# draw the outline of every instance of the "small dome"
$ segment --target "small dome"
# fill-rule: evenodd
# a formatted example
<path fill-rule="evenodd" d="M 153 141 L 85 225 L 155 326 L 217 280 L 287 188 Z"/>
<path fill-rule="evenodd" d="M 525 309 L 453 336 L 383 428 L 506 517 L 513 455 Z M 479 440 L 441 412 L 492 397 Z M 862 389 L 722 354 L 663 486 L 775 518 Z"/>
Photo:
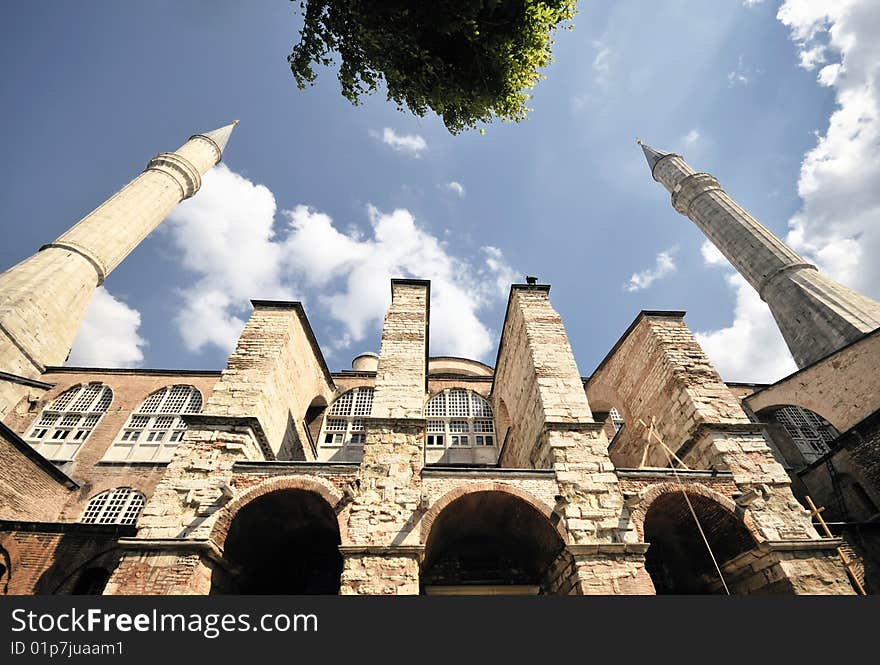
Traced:
<path fill-rule="evenodd" d="M 376 353 L 370 352 L 364 352 L 354 358 L 352 362 L 352 370 L 356 371 L 371 372 L 377 371 L 379 357 Z"/>

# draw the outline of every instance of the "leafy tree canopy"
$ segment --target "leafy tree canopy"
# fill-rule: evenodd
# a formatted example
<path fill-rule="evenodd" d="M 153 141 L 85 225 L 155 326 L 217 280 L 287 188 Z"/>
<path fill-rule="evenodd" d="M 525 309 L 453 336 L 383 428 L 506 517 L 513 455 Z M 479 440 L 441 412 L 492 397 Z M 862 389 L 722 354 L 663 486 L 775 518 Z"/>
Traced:
<path fill-rule="evenodd" d="M 422 117 L 430 108 L 441 116 L 447 128 L 454 134 L 496 117 L 504 121 L 519 121 L 527 116 L 529 92 L 541 77 L 539 70 L 551 62 L 552 34 L 559 24 L 574 17 L 576 0 L 292 0 L 299 2 L 305 18 L 299 42 L 287 58 L 299 89 L 316 81 L 315 65 L 332 66 L 335 52 L 340 60 L 338 75 L 344 97 L 356 105 L 361 95 L 373 93 L 384 80 L 388 99 Z"/>

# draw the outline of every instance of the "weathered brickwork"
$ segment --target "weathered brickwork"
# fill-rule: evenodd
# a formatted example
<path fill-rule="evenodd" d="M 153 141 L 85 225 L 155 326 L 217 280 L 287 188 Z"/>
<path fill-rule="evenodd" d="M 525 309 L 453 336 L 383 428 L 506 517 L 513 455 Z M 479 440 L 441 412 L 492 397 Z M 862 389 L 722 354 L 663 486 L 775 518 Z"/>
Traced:
<path fill-rule="evenodd" d="M 41 525 L 0 521 L 0 563 L 7 569 L 0 579 L 0 593 L 18 595 L 72 593 L 84 573 L 88 570 L 101 569 L 107 574 L 115 568 L 120 557 L 117 541 L 120 536 L 134 531 L 133 527 L 98 526 L 90 525 L 52 524 L 47 522 Z"/>
<path fill-rule="evenodd" d="M 646 431 L 637 421 L 649 424 L 654 420 L 656 431 L 668 447 L 677 452 L 699 425 L 707 423 L 730 424 L 749 422 L 738 400 L 731 394 L 681 318 L 681 313 L 645 312 L 639 316 L 612 352 L 592 375 L 587 384 L 587 393 L 591 403 L 605 411 L 615 406 L 623 416 L 626 426 L 615 441 L 611 454 L 617 466 L 634 468 L 640 465 L 645 446 Z M 652 445 L 646 462 L 648 466 L 666 466 L 670 460 L 659 445 Z"/>
<path fill-rule="evenodd" d="M 427 341 L 430 290 L 427 282 L 415 280 L 392 280 L 392 302 L 384 322 L 372 410 L 372 416 L 380 418 L 422 418 L 426 395 L 427 351 Z"/>
<path fill-rule="evenodd" d="M 316 400 L 325 405 L 332 400 L 335 387 L 300 304 L 269 301 L 254 301 L 254 310 L 246 325 L 204 412 L 222 416 L 253 418 L 258 420 L 273 456 L 279 459 L 316 459 L 308 440 L 304 418 L 307 410 Z"/>
<path fill-rule="evenodd" d="M 829 422 L 841 433 L 848 430 L 864 420 L 879 408 L 877 397 L 880 393 L 880 329 L 816 363 L 807 367 L 769 387 L 753 392 L 744 401 L 757 414 L 787 405 L 796 405 L 813 411 Z"/>
<path fill-rule="evenodd" d="M 22 442 L 17 445 L 12 440 L 14 434 L 0 428 L 0 499 L 0 520 L 14 520 L 55 521 L 72 493 L 78 488 L 72 483 L 65 483 L 52 473 L 46 464 L 41 464 L 30 457 L 25 456 L 21 450 Z"/>
<path fill-rule="evenodd" d="M 493 409 L 510 423 L 511 429 L 501 463 L 505 466 L 526 468 L 535 465 L 536 445 L 547 422 L 592 423 L 592 415 L 561 319 L 549 303 L 549 286 L 513 285 L 501 338 L 492 396 Z"/>
<path fill-rule="evenodd" d="M 821 542 L 788 488 L 788 478 L 768 450 L 760 425 L 752 423 L 706 359 L 679 316 L 644 315 L 584 388 L 560 318 L 549 303 L 547 287 L 519 286 L 512 289 L 495 376 L 460 359 L 440 359 L 433 375 L 427 357 L 428 290 L 426 282 L 396 281 L 376 373 L 363 369 L 329 375 L 298 304 L 258 302 L 225 371 L 219 374 L 183 375 L 130 371 L 56 370 L 40 379 L 55 385 L 32 403 L 22 399 L 6 420 L 15 431 L 25 434 L 42 407 L 66 388 L 90 380 L 101 380 L 114 389 L 114 401 L 74 460 L 63 467 L 81 487 L 63 487 L 63 474 L 32 492 L 64 496 L 44 515 L 28 514 L 28 523 L 10 523 L 1 555 L 16 562 L 9 593 L 68 592 L 87 583 L 82 556 L 95 557 L 109 577 L 101 592 L 109 595 L 238 593 L 253 542 L 283 548 L 298 537 L 297 524 L 329 538 L 339 566 L 321 557 L 337 584 L 321 587 L 343 595 L 445 593 L 471 589 L 552 594 L 647 594 L 670 591 L 662 556 L 652 552 L 652 537 L 667 548 L 678 528 L 695 529 L 682 491 L 694 504 L 721 559 L 725 580 L 733 593 L 851 593 L 831 541 Z M 492 401 L 499 440 L 510 430 L 500 466 L 442 466 L 426 463 L 424 406 L 428 397 L 450 387 L 470 389 Z M 202 414 L 184 416 L 189 427 L 169 464 L 108 466 L 100 461 L 130 414 L 152 390 L 181 382 L 197 386 L 206 399 Z M 657 414 L 657 429 L 695 471 L 661 469 L 617 470 L 609 453 L 610 406 L 617 406 L 628 423 Z M 364 417 L 366 440 L 360 461 L 317 461 L 311 446 L 334 399 L 351 388 L 376 387 L 372 416 Z M 91 525 L 76 525 L 89 495 L 117 485 L 141 489 L 148 499 L 136 525 L 123 532 L 85 535 Z M 612 452 L 632 467 L 639 466 L 640 441 L 630 429 L 630 440 L 618 436 Z M 721 591 L 716 573 L 703 568 L 702 577 L 684 581 L 706 591 Z M 477 542 L 490 554 L 499 542 L 506 543 L 498 553 L 474 558 L 466 548 Z M 698 540 L 683 556 L 706 556 Z M 590 406 L 594 392 L 602 420 L 596 423 Z M 277 550 L 285 563 L 299 553 Z M 667 465 L 655 455 L 647 467 Z"/>
<path fill-rule="evenodd" d="M 150 394 L 158 390 L 175 385 L 190 385 L 199 390 L 204 401 L 208 400 L 218 376 L 217 372 L 191 372 L 82 369 L 72 368 L 50 368 L 41 379 L 55 385 L 35 401 L 23 400 L 16 405 L 6 420 L 7 425 L 22 436 L 26 435 L 44 407 L 50 404 L 63 392 L 87 382 L 100 382 L 112 389 L 113 397 L 109 407 L 77 453 L 72 461 L 61 464 L 63 471 L 78 482 L 79 488 L 67 495 L 67 499 L 57 517 L 62 520 L 77 521 L 91 498 L 103 491 L 119 487 L 130 487 L 143 493 L 149 497 L 164 474 L 167 463 L 130 463 L 108 462 L 103 459 L 108 450 L 119 437 L 132 412 L 136 411 Z"/>

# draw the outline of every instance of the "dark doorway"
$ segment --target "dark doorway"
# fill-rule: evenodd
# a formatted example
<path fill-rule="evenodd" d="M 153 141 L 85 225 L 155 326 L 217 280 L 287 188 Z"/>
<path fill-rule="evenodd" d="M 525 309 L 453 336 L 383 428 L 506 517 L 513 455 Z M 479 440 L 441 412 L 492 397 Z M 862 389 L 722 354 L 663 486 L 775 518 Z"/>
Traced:
<path fill-rule="evenodd" d="M 684 497 L 681 492 L 671 492 L 661 496 L 652 503 L 645 518 L 644 529 L 645 541 L 651 544 L 646 554 L 646 566 L 658 594 L 697 594 L 724 593 L 718 573 Z M 756 542 L 740 520 L 715 501 L 701 495 L 687 494 L 719 566 L 756 546 Z"/>
<path fill-rule="evenodd" d="M 76 595 L 101 595 L 110 577 L 110 571 L 104 568 L 98 567 L 85 569 L 79 577 L 71 590 L 71 594 Z"/>
<path fill-rule="evenodd" d="M 432 526 L 426 545 L 426 554 L 422 572 L 422 591 L 429 594 L 533 594 L 546 592 L 546 573 L 564 547 L 564 542 L 546 517 L 522 499 L 504 492 L 483 491 L 466 495 L 454 501 L 439 514 Z"/>
<path fill-rule="evenodd" d="M 336 515 L 328 503 L 315 493 L 302 490 L 281 490 L 260 497 L 241 509 L 231 523 L 224 547 L 224 559 L 228 566 L 217 570 L 212 581 L 212 593 L 265 594 L 339 594 L 342 559 L 338 549 L 340 538 Z"/>

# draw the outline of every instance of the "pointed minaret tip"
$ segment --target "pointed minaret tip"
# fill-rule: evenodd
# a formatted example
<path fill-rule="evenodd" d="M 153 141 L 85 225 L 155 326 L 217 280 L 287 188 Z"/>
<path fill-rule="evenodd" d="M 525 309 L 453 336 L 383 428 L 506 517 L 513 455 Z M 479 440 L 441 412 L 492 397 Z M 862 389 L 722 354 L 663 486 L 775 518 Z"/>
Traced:
<path fill-rule="evenodd" d="M 227 144 L 232 131 L 238 123 L 238 120 L 233 120 L 230 124 L 208 132 L 201 134 L 213 141 L 217 146 L 222 154 L 225 150 Z"/>
<path fill-rule="evenodd" d="M 652 171 L 659 160 L 671 153 L 659 151 L 644 143 L 641 139 L 637 139 L 637 143 L 642 149 L 649 166 Z"/>

